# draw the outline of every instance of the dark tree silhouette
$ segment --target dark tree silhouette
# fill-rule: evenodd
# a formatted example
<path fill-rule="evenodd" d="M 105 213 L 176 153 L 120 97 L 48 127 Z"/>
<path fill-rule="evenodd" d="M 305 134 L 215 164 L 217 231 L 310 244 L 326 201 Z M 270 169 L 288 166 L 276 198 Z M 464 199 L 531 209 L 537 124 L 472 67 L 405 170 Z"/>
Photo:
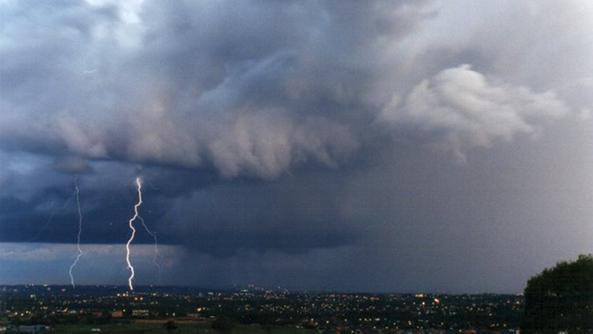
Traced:
<path fill-rule="evenodd" d="M 563 331 L 570 333 L 593 333 L 593 255 L 581 255 L 575 262 L 560 262 L 553 268 L 547 269 L 529 280 L 524 292 L 525 298 L 525 309 L 522 324 L 522 333 L 530 334 L 535 333 L 556 333 Z"/>

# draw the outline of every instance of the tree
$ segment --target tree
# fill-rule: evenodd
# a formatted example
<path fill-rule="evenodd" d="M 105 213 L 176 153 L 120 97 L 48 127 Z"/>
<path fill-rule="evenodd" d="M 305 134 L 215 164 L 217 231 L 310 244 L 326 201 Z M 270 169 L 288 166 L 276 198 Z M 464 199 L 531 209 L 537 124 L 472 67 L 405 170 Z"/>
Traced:
<path fill-rule="evenodd" d="M 524 292 L 525 298 L 525 307 L 522 325 L 522 331 L 527 334 L 536 333 L 557 333 L 562 330 L 571 333 L 593 333 L 593 255 L 580 255 L 576 261 L 559 263 L 551 269 L 546 269 L 541 273 L 531 278 L 528 282 Z"/>

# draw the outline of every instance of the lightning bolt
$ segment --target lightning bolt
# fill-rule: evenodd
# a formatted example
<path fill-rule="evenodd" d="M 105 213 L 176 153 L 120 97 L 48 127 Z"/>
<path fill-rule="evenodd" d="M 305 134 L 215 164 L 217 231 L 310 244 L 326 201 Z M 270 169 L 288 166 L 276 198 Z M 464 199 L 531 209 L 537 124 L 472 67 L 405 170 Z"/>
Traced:
<path fill-rule="evenodd" d="M 82 215 L 79 196 L 80 192 L 77 181 L 75 184 L 75 197 L 77 206 L 78 218 L 79 216 L 78 222 L 77 245 L 77 255 L 75 259 L 69 268 L 69 272 L 70 280 L 72 287 L 75 288 L 76 287 L 74 278 L 73 273 L 73 269 L 75 268 L 83 254 L 80 244 L 81 240 L 82 228 L 82 219 L 83 221 Z"/>
<path fill-rule="evenodd" d="M 130 290 L 133 290 L 133 280 L 135 275 L 135 271 L 130 259 L 130 246 L 134 239 L 136 234 L 136 230 L 134 226 L 134 220 L 139 219 L 142 221 L 139 215 L 139 209 L 142 204 L 142 185 L 140 177 L 136 177 L 135 181 L 137 188 L 138 198 L 138 202 L 134 206 L 134 214 L 128 222 L 129 227 L 131 231 L 130 237 L 126 244 L 126 258 L 127 266 L 130 271 L 130 275 L 128 279 L 128 285 Z"/>
<path fill-rule="evenodd" d="M 153 238 L 154 242 L 154 253 L 153 260 L 152 260 L 158 271 L 158 279 L 160 282 L 162 274 L 162 269 L 159 260 L 159 255 L 158 240 L 157 236 L 155 232 L 151 231 L 145 223 L 144 219 L 139 214 L 138 218 L 146 232 Z"/>

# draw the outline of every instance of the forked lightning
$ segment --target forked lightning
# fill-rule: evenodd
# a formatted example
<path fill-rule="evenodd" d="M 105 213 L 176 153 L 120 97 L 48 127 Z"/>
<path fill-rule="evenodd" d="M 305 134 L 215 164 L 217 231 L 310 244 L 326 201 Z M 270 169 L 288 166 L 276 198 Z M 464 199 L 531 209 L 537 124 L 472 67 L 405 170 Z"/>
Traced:
<path fill-rule="evenodd" d="M 75 197 L 77 206 L 78 218 L 78 222 L 77 245 L 77 254 L 75 259 L 69 268 L 69 272 L 70 280 L 72 287 L 75 288 L 76 287 L 74 278 L 73 271 L 83 254 L 83 252 L 80 243 L 81 243 L 82 225 L 82 213 L 81 209 L 79 196 L 80 192 L 77 181 L 75 183 Z"/>

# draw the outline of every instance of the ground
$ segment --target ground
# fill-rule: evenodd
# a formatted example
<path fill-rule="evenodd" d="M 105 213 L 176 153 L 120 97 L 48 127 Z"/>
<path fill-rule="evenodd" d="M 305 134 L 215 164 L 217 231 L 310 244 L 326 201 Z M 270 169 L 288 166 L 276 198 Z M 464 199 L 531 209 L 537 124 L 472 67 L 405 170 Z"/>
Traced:
<path fill-rule="evenodd" d="M 121 334 L 148 334 L 167 333 L 166 329 L 161 325 L 153 324 L 110 324 L 106 325 L 66 325 L 56 326 L 53 334 L 67 334 L 98 333 Z M 315 332 L 310 330 L 291 328 L 275 328 L 268 331 L 260 326 L 256 325 L 251 326 L 237 325 L 232 330 L 231 334 L 310 334 Z M 174 333 L 179 334 L 214 334 L 219 333 L 206 324 L 200 325 L 196 325 L 180 324 Z M 100 329 L 100 333 L 92 331 L 93 328 Z"/>

